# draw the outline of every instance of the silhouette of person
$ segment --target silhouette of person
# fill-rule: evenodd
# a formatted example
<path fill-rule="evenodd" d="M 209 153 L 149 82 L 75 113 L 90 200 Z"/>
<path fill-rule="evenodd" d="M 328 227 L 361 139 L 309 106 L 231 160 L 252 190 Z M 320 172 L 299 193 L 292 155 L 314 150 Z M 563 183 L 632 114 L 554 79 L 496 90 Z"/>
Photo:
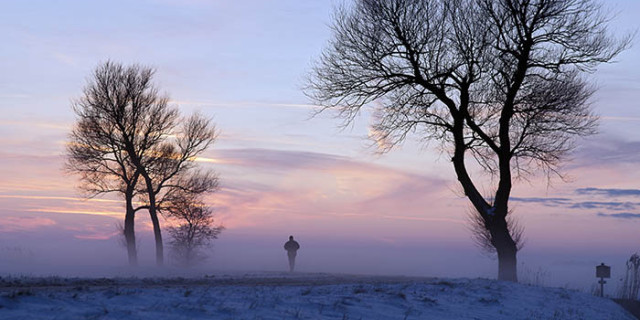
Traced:
<path fill-rule="evenodd" d="M 300 247 L 299 243 L 294 240 L 293 236 L 290 236 L 288 241 L 284 244 L 284 249 L 287 251 L 289 263 L 290 272 L 293 272 L 295 265 L 295 260 L 297 252 L 297 251 Z"/>

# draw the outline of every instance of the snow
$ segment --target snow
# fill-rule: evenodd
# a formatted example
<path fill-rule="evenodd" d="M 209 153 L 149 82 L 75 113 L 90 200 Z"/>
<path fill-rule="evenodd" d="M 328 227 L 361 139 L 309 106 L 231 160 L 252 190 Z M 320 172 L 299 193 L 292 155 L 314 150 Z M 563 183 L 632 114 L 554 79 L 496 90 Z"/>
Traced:
<path fill-rule="evenodd" d="M 546 288 L 482 279 L 452 279 L 318 274 L 254 273 L 250 274 L 219 274 L 193 278 L 60 278 L 6 277 L 0 278 L 0 319 L 233 319 L 496 319 L 612 319 L 621 320 L 634 318 L 611 300 L 561 288 Z"/>

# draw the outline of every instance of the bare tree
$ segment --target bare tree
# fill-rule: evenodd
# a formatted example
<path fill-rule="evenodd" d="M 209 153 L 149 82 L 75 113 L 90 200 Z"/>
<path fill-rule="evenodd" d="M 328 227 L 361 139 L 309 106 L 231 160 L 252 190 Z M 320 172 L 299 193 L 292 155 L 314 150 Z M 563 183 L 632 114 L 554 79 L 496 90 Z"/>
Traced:
<path fill-rule="evenodd" d="M 117 131 L 114 126 L 96 113 L 94 109 L 74 106 L 77 117 L 77 121 L 69 137 L 69 142 L 67 146 L 67 159 L 65 168 L 67 172 L 79 174 L 81 183 L 79 187 L 88 199 L 109 193 L 117 193 L 124 197 L 126 210 L 123 228 L 123 232 L 128 253 L 129 264 L 133 266 L 137 265 L 137 253 L 134 226 L 135 212 L 143 208 L 134 206 L 134 199 L 137 194 L 136 186 L 140 176 L 139 171 L 134 167 L 125 151 L 120 147 Z"/>
<path fill-rule="evenodd" d="M 627 268 L 625 277 L 620 292 L 620 298 L 623 299 L 633 300 L 637 300 L 640 289 L 640 256 L 635 252 L 626 263 Z"/>
<path fill-rule="evenodd" d="M 223 231 L 224 227 L 220 225 L 215 225 L 212 209 L 204 204 L 200 198 L 201 194 L 197 194 L 180 192 L 168 199 L 165 209 L 168 217 L 178 224 L 167 229 L 172 238 L 170 242 L 173 254 L 180 265 L 187 266 L 191 266 L 200 262 L 206 259 L 206 255 L 202 251 L 203 248 L 211 244 L 218 236 Z"/>
<path fill-rule="evenodd" d="M 333 37 L 312 72 L 306 93 L 326 109 L 335 110 L 348 124 L 369 103 L 376 101 L 374 132 L 375 138 L 385 142 L 384 152 L 399 144 L 410 134 L 441 142 L 442 149 L 450 153 L 456 176 L 474 209 L 480 229 L 477 234 L 497 252 L 499 263 L 498 279 L 517 281 L 517 235 L 510 229 L 508 204 L 513 180 L 541 169 L 549 175 L 558 173 L 558 167 L 574 145 L 575 137 L 594 133 L 597 122 L 588 102 L 594 90 L 581 74 L 594 71 L 599 63 L 608 62 L 628 46 L 629 38 L 617 40 L 607 33 L 607 17 L 597 2 L 588 0 L 356 0 L 354 4 L 341 6 L 336 11 L 333 26 Z M 468 160 L 473 160 L 492 176 L 493 193 L 482 195 L 468 168 Z"/>
<path fill-rule="evenodd" d="M 218 183 L 218 178 L 213 172 L 197 170 L 194 159 L 214 142 L 216 137 L 215 129 L 210 120 L 196 114 L 182 121 L 183 127 L 175 126 L 165 133 L 169 137 L 174 136 L 175 138 L 167 138 L 153 148 L 149 153 L 143 154 L 133 161 L 141 169 L 141 175 L 144 179 L 145 193 L 144 201 L 148 204 L 147 208 L 151 214 L 156 242 L 156 260 L 159 266 L 163 264 L 163 249 L 159 223 L 158 214 L 165 210 L 164 205 L 171 202 L 165 198 L 172 199 L 176 193 L 201 194 L 215 190 Z"/>
<path fill-rule="evenodd" d="M 163 244 L 160 223 L 158 215 L 164 194 L 173 189 L 207 188 L 218 182 L 209 180 L 215 175 L 209 173 L 201 174 L 199 179 L 185 180 L 188 171 L 194 169 L 193 159 L 215 141 L 215 130 L 210 121 L 197 114 L 185 119 L 180 118 L 177 108 L 169 105 L 169 98 L 158 93 L 158 89 L 152 84 L 153 69 L 137 65 L 127 66 L 107 61 L 98 67 L 84 90 L 84 94 L 74 105 L 77 114 L 81 114 L 104 127 L 109 137 L 109 142 L 118 153 L 135 172 L 135 181 L 128 185 L 144 204 L 137 209 L 148 209 L 153 226 L 156 248 L 156 263 L 162 266 L 164 259 Z M 103 145 L 97 144 L 90 147 L 101 150 Z"/>

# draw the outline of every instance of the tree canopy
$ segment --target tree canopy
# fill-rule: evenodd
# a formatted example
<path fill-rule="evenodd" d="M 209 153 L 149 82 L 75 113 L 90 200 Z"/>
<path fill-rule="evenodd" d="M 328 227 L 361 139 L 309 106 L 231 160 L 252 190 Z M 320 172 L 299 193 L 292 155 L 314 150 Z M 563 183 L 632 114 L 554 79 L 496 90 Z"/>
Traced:
<path fill-rule="evenodd" d="M 82 96 L 74 102 L 73 107 L 78 120 L 72 132 L 68 146 L 68 169 L 72 172 L 80 173 L 83 189 L 94 195 L 117 191 L 125 194 L 127 211 L 125 219 L 124 231 L 131 262 L 135 260 L 135 239 L 133 226 L 135 212 L 142 209 L 148 210 L 153 224 L 156 243 L 156 260 L 160 266 L 164 259 L 160 222 L 158 214 L 164 212 L 163 204 L 176 193 L 200 195 L 215 190 L 219 179 L 213 172 L 198 169 L 194 162 L 195 158 L 213 144 L 216 137 L 215 128 L 210 120 L 198 114 L 183 118 L 176 107 L 169 104 L 169 98 L 160 94 L 152 82 L 154 69 L 137 65 L 127 66 L 109 61 L 98 66 L 85 87 Z M 133 209 L 134 197 L 141 205 Z"/>
<path fill-rule="evenodd" d="M 598 118 L 592 113 L 589 100 L 595 90 L 584 75 L 595 70 L 598 64 L 610 61 L 628 45 L 630 38 L 616 39 L 607 32 L 608 17 L 598 2 L 588 0 L 358 0 L 337 9 L 333 21 L 333 36 L 311 72 L 307 94 L 326 110 L 333 110 L 348 123 L 367 105 L 375 102 L 373 131 L 387 151 L 404 141 L 409 134 L 440 142 L 450 155 L 457 178 L 474 208 L 483 243 L 496 250 L 499 260 L 499 279 L 517 281 L 516 256 L 518 234 L 511 225 L 508 203 L 514 178 L 541 170 L 557 174 L 559 166 L 575 145 L 575 138 L 595 133 Z M 468 169 L 470 159 L 494 177 L 492 194 L 482 194 Z"/>

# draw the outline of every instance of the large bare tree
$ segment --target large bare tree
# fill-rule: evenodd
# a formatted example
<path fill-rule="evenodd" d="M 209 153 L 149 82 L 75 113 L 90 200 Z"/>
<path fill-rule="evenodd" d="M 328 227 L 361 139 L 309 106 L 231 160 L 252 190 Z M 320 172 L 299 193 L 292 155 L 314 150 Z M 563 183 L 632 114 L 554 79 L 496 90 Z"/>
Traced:
<path fill-rule="evenodd" d="M 134 225 L 135 212 L 143 208 L 139 206 L 134 208 L 134 199 L 138 193 L 136 187 L 140 178 L 140 174 L 130 161 L 125 151 L 120 147 L 116 133 L 112 125 L 106 122 L 88 109 L 75 109 L 77 116 L 77 122 L 71 132 L 67 146 L 67 153 L 66 170 L 71 173 L 79 175 L 81 183 L 79 187 L 88 198 L 92 198 L 109 193 L 117 193 L 124 197 L 126 210 L 123 231 L 127 248 L 129 264 L 133 266 L 137 265 L 137 252 Z"/>
<path fill-rule="evenodd" d="M 152 83 L 154 69 L 136 65 L 126 66 L 112 62 L 107 62 L 98 66 L 85 88 L 83 96 L 74 103 L 74 109 L 80 118 L 90 118 L 105 130 L 108 136 L 108 141 L 132 169 L 134 173 L 130 186 L 143 204 L 136 209 L 148 209 L 153 226 L 156 248 L 156 263 L 162 266 L 164 259 L 163 244 L 159 216 L 164 196 L 178 190 L 186 192 L 200 192 L 217 186 L 217 178 L 213 173 L 205 171 L 193 172 L 195 158 L 215 141 L 216 133 L 211 121 L 197 114 L 184 119 L 180 118 L 177 108 L 169 105 L 169 98 L 158 93 L 158 89 Z M 94 146 L 83 142 L 77 143 L 72 143 L 80 148 L 105 149 L 103 141 L 96 141 Z M 125 235 L 129 225 L 125 222 Z"/>
<path fill-rule="evenodd" d="M 386 151 L 403 141 L 410 134 L 441 142 L 443 149 L 449 152 L 458 181 L 473 206 L 479 235 L 483 242 L 497 253 L 499 264 L 498 279 L 517 282 L 518 229 L 513 227 L 508 204 L 514 180 L 540 169 L 548 174 L 558 173 L 558 167 L 574 145 L 575 137 L 593 134 L 598 120 L 590 110 L 589 99 L 595 90 L 583 75 L 594 70 L 598 64 L 610 61 L 628 45 L 629 38 L 617 39 L 608 34 L 607 23 L 609 18 L 597 2 L 589 0 L 358 0 L 336 9 L 333 26 L 333 37 L 312 71 L 307 92 L 325 110 L 335 110 L 348 123 L 369 103 L 376 102 L 374 130 L 377 139 L 385 142 Z M 468 170 L 471 159 L 493 177 L 481 183 L 492 183 L 491 194 L 481 194 L 477 178 Z"/>

